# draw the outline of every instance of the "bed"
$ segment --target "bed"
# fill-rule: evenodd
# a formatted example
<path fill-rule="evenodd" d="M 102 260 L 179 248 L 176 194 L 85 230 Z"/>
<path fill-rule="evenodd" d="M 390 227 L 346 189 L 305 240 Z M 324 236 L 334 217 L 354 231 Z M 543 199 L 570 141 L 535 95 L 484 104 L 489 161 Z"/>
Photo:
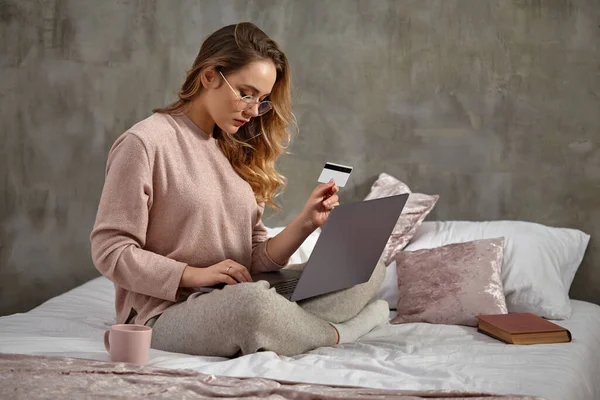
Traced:
<path fill-rule="evenodd" d="M 337 392 L 338 397 L 362 399 L 383 396 L 384 399 L 499 398 L 515 394 L 507 399 L 543 398 L 548 400 L 600 400 L 600 306 L 568 297 L 573 278 L 582 262 L 591 236 L 576 229 L 545 226 L 525 221 L 423 221 L 440 196 L 412 193 L 406 184 L 383 172 L 365 200 L 410 192 L 409 199 L 381 256 L 387 265 L 385 278 L 376 297 L 388 302 L 392 321 L 398 311 L 400 320 L 412 314 L 405 308 L 414 300 L 434 311 L 441 303 L 445 318 L 456 316 L 473 306 L 471 323 L 433 321 L 422 315 L 420 320 L 384 324 L 353 343 L 317 349 L 302 355 L 287 358 L 267 351 L 232 359 L 199 357 L 152 350 L 149 364 L 142 375 L 130 366 L 111 366 L 102 338 L 105 331 L 115 322 L 113 283 L 101 276 L 52 299 L 27 313 L 0 317 L 0 369 L 10 370 L 12 375 L 3 382 L 25 391 L 19 381 L 45 382 L 55 380 L 59 383 L 66 376 L 106 377 L 106 371 L 135 378 L 140 385 L 149 385 L 148 376 L 167 382 L 181 380 L 168 388 L 193 388 L 196 393 L 210 393 L 218 387 L 278 387 L 279 384 L 305 384 L 302 388 L 269 393 L 280 398 L 337 398 L 314 385 L 385 390 L 386 392 Z M 505 312 L 530 312 L 549 319 L 570 330 L 574 341 L 562 344 L 511 346 L 477 332 L 475 318 L 483 296 L 493 297 Z M 290 259 L 290 265 L 307 261 L 317 242 L 319 229 L 309 236 Z M 419 284 L 435 295 L 421 299 L 415 292 L 406 297 L 406 287 Z M 450 276 L 460 282 L 445 294 L 444 283 L 429 283 Z M 497 243 L 497 252 L 478 253 L 482 243 Z M 457 303 L 458 307 L 447 307 L 447 300 L 458 300 L 465 293 L 464 301 Z M 265 392 L 236 392 L 240 396 L 264 396 Z M 494 279 L 501 291 L 489 294 L 489 285 Z M 473 277 L 486 269 L 490 273 L 480 282 Z M 268 228 L 268 236 L 274 236 L 285 227 Z M 201 381 L 212 385 L 209 392 L 196 386 Z M 105 380 L 90 387 L 114 387 Z M 31 357 L 67 357 L 61 363 L 56 358 L 26 358 Z M 121 385 L 131 383 L 131 378 L 119 381 Z M 248 378 L 244 382 L 226 380 Z M 452 246 L 452 253 L 443 253 Z"/>
<path fill-rule="evenodd" d="M 534 395 L 550 400 L 592 400 L 600 398 L 600 306 L 571 299 L 573 312 L 570 319 L 558 322 L 572 331 L 574 341 L 568 344 L 527 346 L 508 346 L 477 332 L 475 328 L 461 326 L 418 323 L 395 325 L 389 324 L 374 330 L 355 343 L 320 349 L 294 357 L 281 357 L 271 352 L 259 353 L 235 359 L 197 357 L 152 350 L 149 366 L 165 369 L 189 369 L 212 375 L 232 377 L 262 377 L 281 381 L 400 390 L 450 390 L 504 394 Z M 109 280 L 99 277 L 55 298 L 28 312 L 0 318 L 0 353 L 69 357 L 109 361 L 102 342 L 103 333 L 114 321 L 114 288 Z"/>

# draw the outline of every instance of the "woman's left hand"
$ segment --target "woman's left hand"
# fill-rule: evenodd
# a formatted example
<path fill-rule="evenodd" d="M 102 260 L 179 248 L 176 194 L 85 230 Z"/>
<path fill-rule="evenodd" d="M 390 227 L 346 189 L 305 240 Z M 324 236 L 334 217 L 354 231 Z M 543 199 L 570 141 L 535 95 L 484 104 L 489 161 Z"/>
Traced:
<path fill-rule="evenodd" d="M 327 220 L 330 213 L 333 208 L 339 205 L 339 199 L 337 193 L 339 189 L 333 180 L 325 184 L 321 184 L 315 188 L 311 194 L 300 215 L 305 221 L 310 224 L 313 230 L 322 226 Z"/>

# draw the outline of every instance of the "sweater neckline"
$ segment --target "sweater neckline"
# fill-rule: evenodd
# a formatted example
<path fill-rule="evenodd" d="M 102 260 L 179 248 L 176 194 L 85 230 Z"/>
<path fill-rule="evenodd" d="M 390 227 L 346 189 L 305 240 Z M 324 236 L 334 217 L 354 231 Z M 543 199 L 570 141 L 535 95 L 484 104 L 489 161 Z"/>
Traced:
<path fill-rule="evenodd" d="M 186 115 L 183 113 L 179 114 L 179 115 L 184 123 L 185 123 L 187 127 L 195 133 L 207 139 L 214 139 L 212 136 L 201 129 Z"/>

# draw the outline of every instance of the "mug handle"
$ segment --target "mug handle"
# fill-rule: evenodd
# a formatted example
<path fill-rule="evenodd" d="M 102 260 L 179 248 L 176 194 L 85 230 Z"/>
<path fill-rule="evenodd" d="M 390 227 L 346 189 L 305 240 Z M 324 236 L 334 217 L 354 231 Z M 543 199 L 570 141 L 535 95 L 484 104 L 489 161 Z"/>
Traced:
<path fill-rule="evenodd" d="M 109 338 L 110 330 L 106 330 L 104 334 L 104 344 L 106 351 L 110 353 L 110 347 Z"/>

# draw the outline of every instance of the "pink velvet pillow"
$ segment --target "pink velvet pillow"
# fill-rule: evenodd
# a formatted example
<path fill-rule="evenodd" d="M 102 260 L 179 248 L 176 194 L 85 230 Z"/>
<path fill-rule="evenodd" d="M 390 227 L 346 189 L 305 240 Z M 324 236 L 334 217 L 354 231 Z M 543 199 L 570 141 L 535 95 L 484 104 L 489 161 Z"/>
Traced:
<path fill-rule="evenodd" d="M 394 229 L 383 251 L 382 258 L 387 267 L 393 260 L 394 254 L 405 248 L 414 236 L 418 227 L 434 207 L 439 198 L 439 195 L 429 195 L 418 193 L 412 193 L 407 185 L 395 178 L 385 173 L 381 173 L 378 179 L 372 186 L 370 193 L 366 196 L 365 200 L 369 200 L 401 194 L 410 193 L 408 200 Z"/>
<path fill-rule="evenodd" d="M 421 322 L 475 326 L 477 325 L 477 316 L 483 314 L 507 314 L 507 309 L 501 277 L 504 249 L 504 238 L 495 238 L 448 245 L 431 249 L 398 252 L 396 256 L 399 296 L 397 304 L 397 315 L 391 323 Z"/>

